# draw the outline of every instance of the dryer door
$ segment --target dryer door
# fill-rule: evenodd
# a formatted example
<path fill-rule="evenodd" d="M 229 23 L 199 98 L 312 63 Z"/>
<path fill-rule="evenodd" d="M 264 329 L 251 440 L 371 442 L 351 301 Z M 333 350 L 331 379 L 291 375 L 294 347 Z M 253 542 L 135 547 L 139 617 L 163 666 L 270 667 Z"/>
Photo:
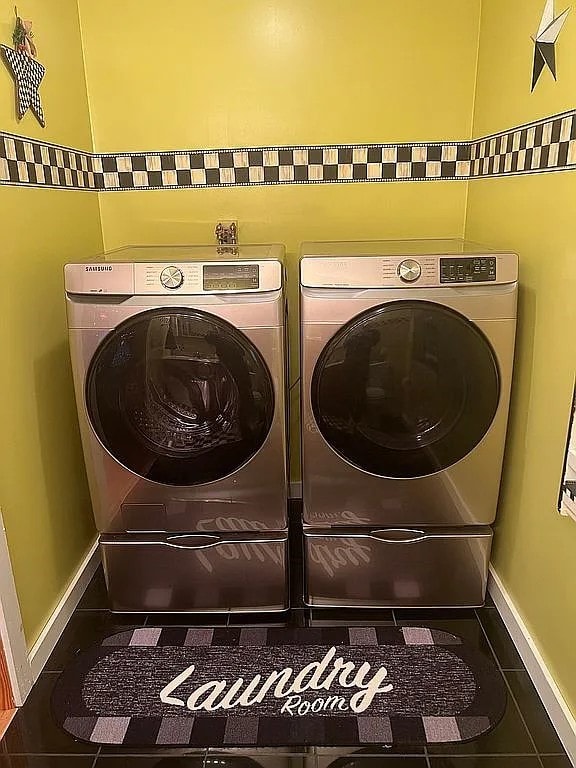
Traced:
<path fill-rule="evenodd" d="M 454 464 L 471 452 L 489 429 L 497 410 L 500 392 L 499 372 L 494 352 L 484 334 L 461 314 L 437 304 L 424 301 L 396 301 L 368 310 L 343 326 L 328 343 L 318 359 L 312 378 L 311 402 L 315 419 L 324 440 L 344 459 L 361 470 L 387 478 L 413 478 L 434 474 Z"/>
<path fill-rule="evenodd" d="M 274 409 L 273 382 L 265 362 L 257 349 L 243 333 L 222 319 L 203 311 L 180 308 L 163 308 L 144 312 L 122 323 L 104 339 L 96 351 L 88 371 L 85 394 L 87 411 L 92 426 L 103 445 L 116 460 L 139 476 L 161 484 L 187 486 L 210 482 L 228 476 L 252 458 L 263 445 L 272 424 Z"/>

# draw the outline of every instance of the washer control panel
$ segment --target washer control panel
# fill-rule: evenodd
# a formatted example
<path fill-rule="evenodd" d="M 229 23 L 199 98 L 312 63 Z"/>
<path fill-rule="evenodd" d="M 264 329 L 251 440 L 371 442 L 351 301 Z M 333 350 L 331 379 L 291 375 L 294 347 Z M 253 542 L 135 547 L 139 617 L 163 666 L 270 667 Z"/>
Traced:
<path fill-rule="evenodd" d="M 283 267 L 279 261 L 269 259 L 258 261 L 215 261 L 205 262 L 195 261 L 174 263 L 150 262 L 79 264 L 69 264 L 65 266 L 65 284 L 67 292 L 73 294 L 146 295 L 192 295 L 246 293 L 276 291 L 282 287 L 283 277 Z"/>
<path fill-rule="evenodd" d="M 440 258 L 440 283 L 496 282 L 496 258 L 487 256 L 486 257 L 458 258 Z"/>
<path fill-rule="evenodd" d="M 143 263 L 134 263 L 135 294 L 153 293 L 218 294 L 274 290 L 280 287 L 281 279 L 281 264 L 275 261 L 251 262 L 194 262 L 173 264 Z"/>

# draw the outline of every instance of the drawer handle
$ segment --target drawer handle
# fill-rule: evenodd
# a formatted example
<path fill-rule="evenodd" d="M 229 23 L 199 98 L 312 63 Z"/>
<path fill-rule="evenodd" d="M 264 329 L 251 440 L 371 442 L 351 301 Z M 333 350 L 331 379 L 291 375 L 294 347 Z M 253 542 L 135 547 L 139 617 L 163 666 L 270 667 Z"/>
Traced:
<path fill-rule="evenodd" d="M 382 542 L 394 544 L 404 544 L 413 543 L 427 539 L 427 536 L 424 531 L 412 529 L 384 529 L 382 530 L 376 530 L 371 532 L 370 536 Z"/>
<path fill-rule="evenodd" d="M 166 541 L 158 542 L 167 546 L 182 549 L 202 549 L 211 547 L 221 542 L 221 539 L 217 536 L 190 536 L 184 535 L 182 536 L 176 536 L 168 537 Z"/>
<path fill-rule="evenodd" d="M 194 535 L 186 534 L 182 535 L 171 536 L 164 539 L 134 539 L 127 541 L 120 539 L 116 539 L 108 540 L 102 539 L 101 543 L 106 546 L 161 546 L 188 550 L 205 549 L 219 545 L 274 544 L 286 545 L 287 541 L 287 537 L 277 538 L 249 537 L 233 538 L 225 538 L 215 535 Z"/>
<path fill-rule="evenodd" d="M 228 539 L 213 535 L 198 536 L 198 535 L 169 536 L 166 541 L 156 542 L 168 546 L 183 549 L 203 549 L 215 546 L 220 544 L 225 545 L 263 544 L 278 543 L 285 543 L 288 539 L 271 539 L 259 537 L 245 537 L 233 539 Z"/>

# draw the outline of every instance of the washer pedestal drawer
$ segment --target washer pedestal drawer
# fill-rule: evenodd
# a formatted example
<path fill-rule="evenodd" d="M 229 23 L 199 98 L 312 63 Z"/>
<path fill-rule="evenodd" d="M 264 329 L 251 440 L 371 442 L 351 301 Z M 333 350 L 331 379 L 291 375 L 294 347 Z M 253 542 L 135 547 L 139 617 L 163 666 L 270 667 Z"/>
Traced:
<path fill-rule="evenodd" d="M 282 611 L 289 608 L 287 551 L 288 547 L 287 531 L 262 534 L 216 534 L 117 536 L 101 535 L 100 543 L 107 587 L 112 610 L 120 612 L 171 612 Z"/>
<path fill-rule="evenodd" d="M 308 605 L 322 607 L 346 606 L 357 607 L 464 607 L 480 606 L 484 603 L 491 545 L 493 533 L 490 527 L 465 527 L 458 529 L 352 529 L 343 531 L 304 529 L 305 576 L 305 597 Z"/>

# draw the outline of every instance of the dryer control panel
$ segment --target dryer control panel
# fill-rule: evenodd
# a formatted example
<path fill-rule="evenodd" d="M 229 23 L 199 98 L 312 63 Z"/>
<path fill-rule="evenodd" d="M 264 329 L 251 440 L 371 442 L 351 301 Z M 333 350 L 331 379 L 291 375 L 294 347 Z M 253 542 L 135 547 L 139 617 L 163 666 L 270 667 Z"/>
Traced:
<path fill-rule="evenodd" d="M 304 256 L 300 263 L 301 285 L 312 288 L 416 288 L 442 287 L 454 284 L 502 284 L 515 282 L 518 278 L 518 258 L 515 253 L 501 252 L 489 254 L 482 253 L 456 256 L 440 255 L 395 256 Z"/>
<path fill-rule="evenodd" d="M 497 262 L 496 257 L 488 256 L 484 257 L 453 258 L 440 258 L 440 283 L 479 282 L 491 282 L 496 281 Z"/>

